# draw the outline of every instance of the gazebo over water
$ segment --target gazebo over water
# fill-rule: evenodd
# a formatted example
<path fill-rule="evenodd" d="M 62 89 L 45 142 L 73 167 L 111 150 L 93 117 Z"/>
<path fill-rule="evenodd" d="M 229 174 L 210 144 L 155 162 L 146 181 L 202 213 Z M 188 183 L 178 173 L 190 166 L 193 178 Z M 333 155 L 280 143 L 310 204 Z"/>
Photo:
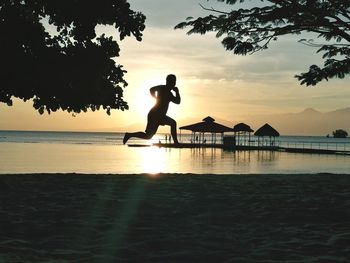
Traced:
<path fill-rule="evenodd" d="M 192 133 L 191 143 L 206 143 L 205 134 L 206 133 L 211 133 L 212 137 L 211 138 L 211 143 L 215 144 L 217 139 L 216 136 L 218 133 L 221 134 L 221 141 L 222 141 L 224 133 L 227 132 L 233 132 L 232 128 L 226 126 L 215 122 L 215 121 L 216 120 L 209 116 L 205 118 L 200 122 L 180 127 L 180 137 L 181 135 L 181 130 L 190 130 Z"/>
<path fill-rule="evenodd" d="M 248 146 L 250 143 L 250 137 L 252 132 L 254 132 L 254 130 L 252 130 L 250 126 L 244 123 L 237 123 L 233 128 L 233 132 L 235 133 L 237 144 L 240 144 L 247 140 L 241 141 L 240 135 L 244 135 L 243 139 L 247 139 L 245 135 L 248 133 Z"/>
<path fill-rule="evenodd" d="M 274 146 L 275 142 L 275 137 L 279 137 L 280 135 L 278 131 L 276 130 L 271 126 L 267 123 L 266 123 L 255 132 L 254 135 L 259 137 L 258 139 L 258 143 L 260 146 L 260 142 L 259 138 L 261 137 L 268 136 L 269 138 L 270 146 Z"/>

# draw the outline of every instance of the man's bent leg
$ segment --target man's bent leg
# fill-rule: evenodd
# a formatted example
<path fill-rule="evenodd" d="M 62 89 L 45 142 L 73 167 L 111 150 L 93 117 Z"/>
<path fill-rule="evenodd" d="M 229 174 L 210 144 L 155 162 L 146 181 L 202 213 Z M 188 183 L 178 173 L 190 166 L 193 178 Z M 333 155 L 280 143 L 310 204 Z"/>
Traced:
<path fill-rule="evenodd" d="M 133 133 L 125 133 L 124 139 L 123 140 L 123 144 L 125 144 L 130 138 L 135 137 L 133 138 L 147 139 L 147 140 L 152 138 L 154 134 L 147 133 L 143 132 L 135 132 Z"/>
<path fill-rule="evenodd" d="M 167 116 L 166 116 L 164 120 L 164 124 L 167 125 L 169 125 L 171 128 L 171 133 L 173 140 L 175 144 L 179 144 L 177 137 L 177 124 L 175 120 Z"/>
<path fill-rule="evenodd" d="M 123 144 L 125 144 L 129 139 L 133 137 L 143 139 L 151 139 L 153 136 L 157 131 L 159 125 L 157 121 L 153 118 L 148 117 L 148 122 L 146 127 L 145 132 L 139 132 L 129 133 L 125 133 L 124 139 L 123 140 Z"/>

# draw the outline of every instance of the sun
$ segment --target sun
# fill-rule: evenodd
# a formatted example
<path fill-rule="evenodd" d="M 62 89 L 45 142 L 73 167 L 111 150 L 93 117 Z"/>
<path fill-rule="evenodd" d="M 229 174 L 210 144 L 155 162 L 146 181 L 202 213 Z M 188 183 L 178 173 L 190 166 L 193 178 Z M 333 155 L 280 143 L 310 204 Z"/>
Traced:
<path fill-rule="evenodd" d="M 136 95 L 130 103 L 130 110 L 134 112 L 137 115 L 143 118 L 145 115 L 146 117 L 149 111 L 153 106 L 155 102 L 155 99 L 148 93 L 148 94 L 144 92 L 140 93 L 141 94 Z"/>
<path fill-rule="evenodd" d="M 141 76 L 135 83 L 134 88 L 130 91 L 131 95 L 129 101 L 130 110 L 134 112 L 138 116 L 142 118 L 147 115 L 150 109 L 154 106 L 155 102 L 155 98 L 152 97 L 150 93 L 150 88 L 154 86 L 165 84 L 165 79 L 158 77 L 152 76 L 155 74 L 148 74 L 143 77 Z"/>

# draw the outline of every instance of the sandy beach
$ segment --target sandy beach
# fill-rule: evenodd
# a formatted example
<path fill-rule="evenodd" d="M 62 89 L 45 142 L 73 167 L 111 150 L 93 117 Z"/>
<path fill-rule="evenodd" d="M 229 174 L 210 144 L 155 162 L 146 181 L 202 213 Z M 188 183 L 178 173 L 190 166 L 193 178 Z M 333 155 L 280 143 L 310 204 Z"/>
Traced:
<path fill-rule="evenodd" d="M 265 175 L 202 175 L 180 174 L 135 175 L 31 174 L 0 176 L 0 262 L 350 262 L 350 175 L 333 174 Z"/>

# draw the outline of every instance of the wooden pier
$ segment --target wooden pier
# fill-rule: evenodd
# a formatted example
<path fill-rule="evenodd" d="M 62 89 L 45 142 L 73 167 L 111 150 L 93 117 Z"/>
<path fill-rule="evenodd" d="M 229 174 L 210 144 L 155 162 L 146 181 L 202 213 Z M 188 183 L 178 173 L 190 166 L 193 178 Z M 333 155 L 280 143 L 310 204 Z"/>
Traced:
<path fill-rule="evenodd" d="M 325 149 L 321 149 L 303 148 L 292 148 L 280 147 L 280 150 L 283 151 L 293 153 L 300 153 L 319 154 L 333 154 L 346 155 L 350 155 L 350 151 L 335 150 Z"/>
<path fill-rule="evenodd" d="M 237 145 L 233 146 L 226 146 L 223 144 L 217 144 L 183 143 L 176 144 L 172 143 L 154 143 L 152 144 L 129 144 L 128 147 L 148 147 L 155 146 L 161 148 L 218 148 L 229 151 L 270 151 L 276 151 L 293 153 L 316 154 L 329 154 L 346 155 L 350 155 L 350 151 L 326 149 L 306 148 L 285 147 L 264 145 L 260 146 Z"/>

